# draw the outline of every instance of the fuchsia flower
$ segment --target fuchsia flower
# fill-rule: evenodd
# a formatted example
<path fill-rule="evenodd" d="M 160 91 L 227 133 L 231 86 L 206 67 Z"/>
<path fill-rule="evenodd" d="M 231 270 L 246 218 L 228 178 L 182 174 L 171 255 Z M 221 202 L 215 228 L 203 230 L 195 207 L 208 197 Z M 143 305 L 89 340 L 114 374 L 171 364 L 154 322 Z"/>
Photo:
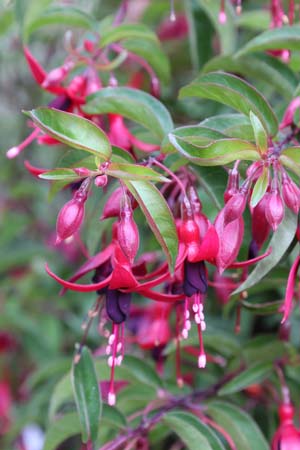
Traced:
<path fill-rule="evenodd" d="M 280 404 L 278 412 L 279 414 L 280 424 L 272 440 L 271 450 L 300 450 L 300 434 L 299 430 L 295 427 L 293 422 L 294 418 L 294 407 L 290 404 Z"/>

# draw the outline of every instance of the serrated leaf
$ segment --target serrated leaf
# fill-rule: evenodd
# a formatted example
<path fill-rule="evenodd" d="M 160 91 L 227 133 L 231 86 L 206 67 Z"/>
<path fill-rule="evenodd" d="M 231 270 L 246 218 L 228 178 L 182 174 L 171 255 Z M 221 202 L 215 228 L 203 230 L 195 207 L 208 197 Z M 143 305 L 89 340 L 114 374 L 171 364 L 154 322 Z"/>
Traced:
<path fill-rule="evenodd" d="M 248 42 L 245 46 L 241 48 L 237 54 L 239 56 L 251 52 L 261 51 L 275 49 L 300 50 L 300 25 L 294 25 L 292 26 L 285 26 L 268 30 L 257 36 Z"/>
<path fill-rule="evenodd" d="M 83 347 L 79 361 L 74 360 L 71 375 L 71 379 L 76 406 L 80 421 L 81 428 L 82 440 L 85 443 L 89 441 L 95 442 L 98 432 L 98 426 L 102 411 L 101 393 L 100 393 L 94 365 L 91 353 L 87 347 Z"/>
<path fill-rule="evenodd" d="M 285 216 L 283 221 L 278 228 L 277 232 L 274 233 L 268 247 L 272 248 L 272 253 L 258 263 L 245 281 L 234 291 L 232 295 L 234 295 L 248 289 L 256 284 L 276 266 L 292 242 L 296 232 L 297 226 L 297 218 L 295 214 L 286 207 Z"/>
<path fill-rule="evenodd" d="M 166 256 L 170 268 L 174 268 L 178 250 L 178 238 L 173 216 L 164 198 L 157 188 L 148 181 L 124 181 L 127 187 L 137 201 L 145 216 L 149 225 Z"/>
<path fill-rule="evenodd" d="M 165 135 L 173 129 L 173 123 L 170 114 L 163 104 L 152 96 L 144 92 L 137 89 L 123 87 L 115 88 L 107 87 L 88 97 L 86 105 L 82 109 L 89 114 L 113 113 L 121 115 L 142 125 L 153 133 L 158 139 L 162 140 Z"/>
<path fill-rule="evenodd" d="M 222 56 L 217 56 L 209 61 L 204 67 L 202 71 L 204 73 L 220 70 L 237 74 L 252 80 L 258 80 L 264 82 L 269 86 L 273 86 L 276 91 L 289 100 L 293 97 L 293 93 L 297 83 L 297 78 L 294 72 L 284 63 L 277 58 L 266 54 L 258 54 L 254 55 L 246 55 L 238 58 L 234 55 Z"/>
<path fill-rule="evenodd" d="M 254 208 L 260 201 L 265 194 L 267 190 L 269 181 L 269 171 L 267 167 L 263 167 L 263 171 L 259 178 L 257 180 L 254 186 L 251 197 L 250 205 Z"/>
<path fill-rule="evenodd" d="M 109 160 L 111 153 L 111 148 L 109 140 L 102 130 L 92 122 L 75 114 L 65 112 L 51 108 L 42 107 L 26 112 L 26 113 L 34 122 L 35 124 L 45 132 L 59 141 L 73 148 L 79 149 L 91 153 L 104 160 Z"/>
<path fill-rule="evenodd" d="M 256 145 L 259 150 L 261 154 L 265 154 L 268 150 L 268 137 L 266 132 L 261 122 L 257 116 L 256 116 L 251 110 L 249 115 L 251 124 L 252 125 L 255 138 Z"/>
<path fill-rule="evenodd" d="M 59 169 L 54 169 L 52 170 L 39 175 L 39 178 L 47 180 L 63 180 L 68 182 L 68 183 L 80 180 L 82 177 L 78 176 L 74 171 L 74 170 L 66 168 L 57 168 Z"/>
<path fill-rule="evenodd" d="M 105 172 L 106 174 L 117 178 L 135 180 L 149 180 L 161 182 L 169 182 L 170 180 L 154 170 L 148 167 L 143 166 L 135 164 L 119 163 L 111 163 L 108 168 Z"/>
<path fill-rule="evenodd" d="M 260 383 L 267 378 L 267 377 L 272 371 L 274 365 L 270 363 L 260 362 L 253 365 L 245 370 L 241 373 L 236 376 L 227 383 L 218 391 L 218 395 L 229 395 L 238 392 L 251 385 L 256 383 Z"/>
<path fill-rule="evenodd" d="M 207 411 L 214 420 L 216 422 L 228 432 L 235 443 L 238 450 L 269 450 L 269 446 L 262 433 L 250 415 L 243 411 L 241 409 L 226 402 L 218 401 L 213 401 L 208 404 Z"/>
<path fill-rule="evenodd" d="M 89 15 L 77 8 L 62 6 L 57 6 L 53 7 L 50 7 L 45 10 L 41 11 L 41 14 L 35 18 L 27 25 L 26 32 L 28 36 L 32 34 L 35 31 L 43 27 L 51 25 L 69 26 L 82 28 L 87 29 L 92 29 L 94 24 L 92 19 Z"/>
<path fill-rule="evenodd" d="M 156 44 L 152 41 L 148 40 L 132 39 L 128 39 L 123 42 L 122 45 L 126 50 L 139 56 L 149 63 L 152 68 L 159 79 L 161 79 L 164 83 L 168 83 L 170 76 L 170 66 L 169 61 L 167 57 L 161 48 L 160 44 Z"/>
<path fill-rule="evenodd" d="M 215 166 L 227 164 L 238 159 L 255 161 L 261 158 L 254 144 L 243 140 L 231 138 L 217 140 L 203 146 L 203 138 L 198 139 L 197 137 L 193 138 L 191 143 L 187 137 L 183 138 L 170 133 L 168 137 L 171 144 L 179 153 L 194 163 L 203 166 Z"/>
<path fill-rule="evenodd" d="M 192 96 L 205 98 L 220 102 L 235 109 L 248 116 L 251 110 L 261 121 L 267 133 L 271 135 L 276 135 L 278 128 L 278 124 L 277 119 L 271 107 L 265 98 L 252 86 L 245 81 L 238 77 L 224 72 L 213 72 L 201 76 L 188 85 L 184 87 L 180 90 L 180 98 L 190 97 Z"/>
<path fill-rule="evenodd" d="M 300 176 L 300 147 L 290 147 L 292 148 L 287 148 L 283 150 L 279 158 L 282 164 L 286 167 L 291 170 L 298 176 Z"/>
<path fill-rule="evenodd" d="M 198 418 L 193 415 L 189 413 L 178 411 L 174 411 L 164 415 L 163 421 L 172 431 L 176 433 L 185 444 L 187 449 L 192 450 L 212 450 L 213 448 L 205 436 L 201 431 L 201 424 Z"/>
<path fill-rule="evenodd" d="M 48 428 L 45 436 L 45 440 L 43 450 L 56 450 L 60 444 L 69 438 L 73 436 L 78 434 L 78 430 L 80 429 L 80 424 L 79 419 L 77 413 L 68 413 L 63 416 L 59 419 L 50 424 L 49 428 Z"/>
<path fill-rule="evenodd" d="M 109 29 L 107 29 L 103 35 L 100 40 L 100 46 L 104 47 L 112 43 L 120 41 L 126 39 L 133 39 L 149 40 L 155 43 L 159 42 L 157 37 L 155 33 L 150 29 L 146 26 L 142 24 L 122 24 Z"/>

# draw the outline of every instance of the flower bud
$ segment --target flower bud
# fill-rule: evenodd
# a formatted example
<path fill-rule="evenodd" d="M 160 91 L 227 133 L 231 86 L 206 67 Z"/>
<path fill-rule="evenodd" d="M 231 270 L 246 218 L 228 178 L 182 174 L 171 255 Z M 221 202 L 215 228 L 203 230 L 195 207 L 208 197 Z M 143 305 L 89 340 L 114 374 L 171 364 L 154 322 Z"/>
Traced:
<path fill-rule="evenodd" d="M 84 206 L 87 199 L 88 191 L 90 180 L 86 179 L 75 193 L 73 197 L 70 201 L 66 203 L 60 211 L 57 220 L 56 227 L 56 231 L 57 235 L 56 244 L 58 244 L 62 241 L 70 237 L 79 230 L 83 220 L 85 210 Z"/>
<path fill-rule="evenodd" d="M 103 220 L 109 218 L 115 217 L 119 217 L 120 213 L 120 203 L 123 193 L 123 191 L 121 187 L 116 188 L 109 197 L 104 206 L 103 210 L 102 215 L 99 220 Z"/>
<path fill-rule="evenodd" d="M 245 209 L 247 200 L 247 192 L 241 190 L 241 191 L 235 194 L 229 199 L 224 208 L 224 221 L 225 225 L 241 217 Z"/>
<path fill-rule="evenodd" d="M 120 218 L 118 225 L 117 235 L 120 246 L 124 254 L 127 258 L 131 264 L 132 264 L 137 253 L 139 246 L 139 234 L 137 226 L 133 218 L 132 209 L 130 199 L 127 194 L 123 194 L 121 201 Z"/>
<path fill-rule="evenodd" d="M 284 202 L 288 208 L 290 208 L 296 215 L 299 212 L 300 192 L 299 188 L 296 185 L 286 174 L 287 173 L 283 173 L 282 180 L 282 194 Z"/>
<path fill-rule="evenodd" d="M 289 403 L 280 405 L 278 411 L 280 420 L 280 424 L 272 440 L 271 450 L 298 450 L 300 447 L 300 435 L 299 430 L 295 427 L 293 422 L 294 416 L 294 410 L 293 406 Z"/>
<path fill-rule="evenodd" d="M 224 202 L 227 203 L 232 196 L 238 192 L 239 188 L 239 174 L 238 170 L 234 168 L 235 169 L 230 170 L 229 172 L 228 181 L 226 189 L 224 193 Z"/>
<path fill-rule="evenodd" d="M 252 220 L 252 234 L 253 240 L 256 244 L 259 250 L 267 239 L 269 235 L 270 231 L 270 226 L 265 214 L 266 205 L 267 203 L 268 193 L 263 196 L 263 197 L 259 203 L 251 210 Z"/>
<path fill-rule="evenodd" d="M 78 176 L 87 177 L 91 175 L 91 171 L 88 169 L 84 167 L 80 167 L 78 168 L 74 168 L 73 170 Z"/>
<path fill-rule="evenodd" d="M 42 87 L 46 89 L 51 86 L 58 84 L 66 78 L 69 72 L 73 67 L 74 63 L 70 61 L 66 63 L 62 66 L 56 68 L 50 71 L 44 80 L 42 84 Z"/>
<path fill-rule="evenodd" d="M 267 198 L 265 210 L 266 219 L 275 232 L 282 221 L 284 216 L 284 204 L 278 189 L 277 189 L 270 191 L 272 192 L 266 194 Z"/>
<path fill-rule="evenodd" d="M 107 175 L 100 175 L 96 177 L 94 181 L 95 186 L 99 187 L 103 187 L 102 188 L 106 186 L 108 181 L 108 179 Z"/>

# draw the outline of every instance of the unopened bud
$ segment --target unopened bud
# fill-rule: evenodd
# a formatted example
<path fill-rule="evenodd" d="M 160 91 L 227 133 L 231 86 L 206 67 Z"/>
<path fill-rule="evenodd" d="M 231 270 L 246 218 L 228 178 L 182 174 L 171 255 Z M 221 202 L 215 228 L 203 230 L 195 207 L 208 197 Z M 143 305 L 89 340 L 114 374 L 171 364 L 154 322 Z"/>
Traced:
<path fill-rule="evenodd" d="M 246 192 L 241 190 L 241 191 L 235 194 L 229 199 L 224 208 L 224 223 L 225 225 L 239 218 L 243 213 L 245 209 L 247 200 L 247 190 Z"/>
<path fill-rule="evenodd" d="M 49 87 L 57 84 L 64 80 L 67 76 L 70 70 L 74 67 L 74 63 L 71 61 L 66 63 L 62 66 L 56 68 L 50 71 L 44 80 L 42 84 L 42 87 L 47 88 Z"/>
<path fill-rule="evenodd" d="M 284 216 L 284 206 L 283 201 L 279 192 L 278 189 L 277 189 L 266 195 L 267 195 L 267 199 L 265 211 L 266 218 L 271 227 L 275 232 L 282 221 Z"/>
<path fill-rule="evenodd" d="M 109 197 L 104 206 L 102 215 L 100 219 L 101 220 L 114 217 L 119 217 L 120 213 L 120 203 L 123 193 L 122 188 L 120 187 L 116 189 L 115 189 L 111 195 Z"/>
<path fill-rule="evenodd" d="M 284 202 L 288 208 L 290 208 L 296 215 L 299 212 L 300 192 L 299 188 L 296 185 L 286 174 L 284 174 L 282 180 L 282 193 Z"/>
<path fill-rule="evenodd" d="M 96 177 L 94 181 L 95 186 L 100 187 L 105 187 L 107 185 L 108 179 L 107 175 L 100 175 Z"/>
<path fill-rule="evenodd" d="M 81 186 L 75 193 L 73 197 L 70 201 L 66 203 L 60 211 L 57 220 L 56 227 L 56 231 L 57 235 L 56 244 L 70 237 L 78 231 L 83 221 L 85 209 L 84 206 L 87 199 L 87 194 L 90 181 L 88 179 L 83 182 Z"/>
<path fill-rule="evenodd" d="M 136 224 L 133 217 L 132 209 L 130 199 L 127 194 L 123 194 L 121 201 L 120 218 L 118 225 L 117 235 L 120 246 L 123 252 L 128 259 L 131 264 L 132 264 L 137 253 L 139 246 L 139 232 Z"/>
<path fill-rule="evenodd" d="M 87 177 L 91 175 L 91 171 L 88 169 L 84 167 L 80 167 L 78 168 L 74 168 L 73 170 L 78 176 Z"/>
<path fill-rule="evenodd" d="M 237 193 L 239 189 L 239 174 L 238 170 L 234 169 L 233 169 L 229 171 L 228 181 L 226 189 L 224 193 L 224 202 L 227 203 L 231 197 Z"/>

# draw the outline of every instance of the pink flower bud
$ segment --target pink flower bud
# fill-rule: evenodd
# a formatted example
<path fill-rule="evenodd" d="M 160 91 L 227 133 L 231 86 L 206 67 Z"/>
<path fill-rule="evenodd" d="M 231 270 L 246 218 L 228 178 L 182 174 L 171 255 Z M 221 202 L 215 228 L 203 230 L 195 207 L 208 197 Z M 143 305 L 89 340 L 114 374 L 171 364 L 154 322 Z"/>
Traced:
<path fill-rule="evenodd" d="M 259 203 L 251 210 L 252 220 L 252 236 L 259 250 L 267 239 L 269 235 L 270 231 L 270 226 L 268 221 L 267 221 L 265 213 L 268 195 L 269 194 L 265 194 Z"/>
<path fill-rule="evenodd" d="M 85 39 L 84 42 L 84 48 L 87 52 L 92 53 L 95 49 L 95 42 L 91 40 L 87 39 Z"/>
<path fill-rule="evenodd" d="M 230 170 L 229 172 L 228 181 L 226 189 L 224 193 L 224 202 L 227 203 L 232 196 L 238 192 L 239 188 L 239 174 L 238 170 L 234 168 L 235 169 Z"/>
<path fill-rule="evenodd" d="M 163 41 L 177 39 L 183 39 L 187 36 L 188 32 L 188 21 L 185 15 L 181 14 L 176 15 L 176 20 L 172 22 L 169 17 L 161 23 L 158 28 L 157 33 L 160 40 Z"/>
<path fill-rule="evenodd" d="M 123 194 L 121 201 L 120 220 L 118 226 L 117 234 L 118 238 L 119 244 L 124 254 L 127 258 L 131 264 L 132 264 L 137 253 L 139 246 L 139 234 L 137 226 L 133 218 L 131 203 L 130 199 L 127 194 Z"/>
<path fill-rule="evenodd" d="M 91 175 L 91 171 L 88 169 L 84 167 L 80 167 L 78 168 L 74 168 L 73 170 L 78 176 L 87 177 Z"/>
<path fill-rule="evenodd" d="M 278 189 L 275 190 L 271 191 L 272 192 L 266 194 L 267 198 L 265 210 L 266 219 L 275 232 L 282 221 L 284 216 L 284 204 Z"/>
<path fill-rule="evenodd" d="M 61 66 L 54 69 L 49 72 L 46 77 L 42 83 L 42 87 L 46 89 L 47 88 L 51 86 L 56 85 L 63 81 L 67 76 L 70 70 L 74 67 L 74 63 L 70 61 Z"/>
<path fill-rule="evenodd" d="M 73 197 L 70 201 L 66 203 L 60 211 L 57 220 L 56 227 L 56 231 L 57 235 L 56 244 L 58 244 L 62 241 L 70 237 L 78 231 L 83 221 L 85 209 L 84 206 L 87 199 L 89 185 L 91 180 L 87 179 L 83 181 L 81 186 L 75 193 Z"/>
<path fill-rule="evenodd" d="M 297 110 L 300 106 L 300 96 L 298 96 L 291 101 L 287 108 L 285 112 L 282 120 L 280 124 L 280 129 L 282 129 L 293 124 L 294 122 L 294 115 Z"/>
<path fill-rule="evenodd" d="M 233 195 L 230 199 L 226 204 L 224 208 L 224 221 L 225 225 L 241 217 L 245 209 L 247 200 L 247 192 L 241 190 L 241 191 Z"/>
<path fill-rule="evenodd" d="M 246 174 L 248 179 L 251 179 L 251 181 L 255 181 L 256 180 L 261 176 L 263 169 L 263 165 L 261 161 L 257 161 L 253 163 L 247 168 Z"/>
<path fill-rule="evenodd" d="M 96 177 L 94 181 L 95 186 L 100 187 L 105 187 L 107 185 L 108 179 L 107 175 L 100 175 Z"/>
<path fill-rule="evenodd" d="M 300 191 L 296 184 L 284 173 L 283 172 L 282 183 L 282 193 L 284 202 L 288 208 L 290 208 L 297 215 L 299 211 Z"/>
<path fill-rule="evenodd" d="M 102 220 L 114 217 L 119 217 L 120 213 L 120 203 L 123 193 L 122 187 L 118 187 L 120 188 L 115 189 L 109 197 L 104 206 L 101 218 L 99 219 Z"/>

